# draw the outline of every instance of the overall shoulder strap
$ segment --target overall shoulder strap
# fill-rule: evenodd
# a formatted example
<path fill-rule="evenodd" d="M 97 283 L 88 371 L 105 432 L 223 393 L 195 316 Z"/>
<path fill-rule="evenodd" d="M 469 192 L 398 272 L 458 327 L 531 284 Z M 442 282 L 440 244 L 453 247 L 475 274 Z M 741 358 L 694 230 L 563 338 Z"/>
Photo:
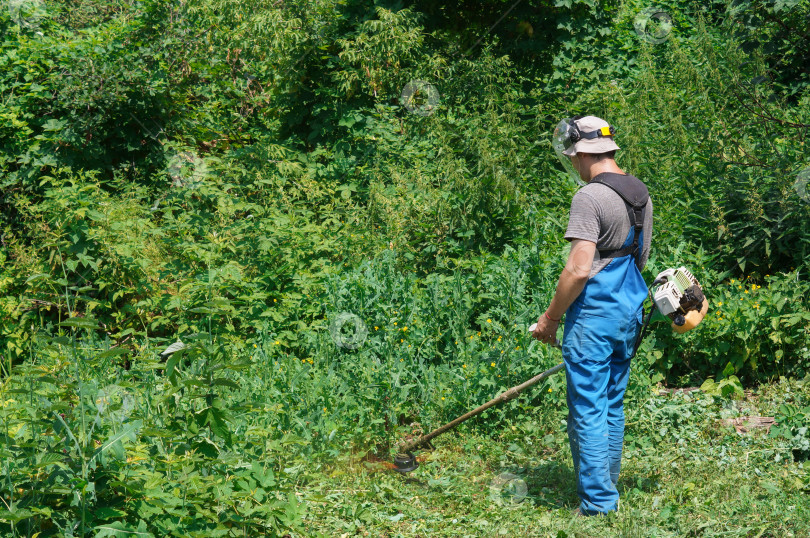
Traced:
<path fill-rule="evenodd" d="M 634 229 L 633 241 L 631 245 L 618 249 L 599 249 L 601 258 L 615 258 L 632 254 L 637 261 L 639 257 L 639 242 L 643 228 L 644 214 L 649 197 L 649 193 L 645 184 L 633 176 L 606 172 L 596 176 L 589 182 L 602 184 L 614 190 L 623 200 L 626 204 L 631 225 Z"/>

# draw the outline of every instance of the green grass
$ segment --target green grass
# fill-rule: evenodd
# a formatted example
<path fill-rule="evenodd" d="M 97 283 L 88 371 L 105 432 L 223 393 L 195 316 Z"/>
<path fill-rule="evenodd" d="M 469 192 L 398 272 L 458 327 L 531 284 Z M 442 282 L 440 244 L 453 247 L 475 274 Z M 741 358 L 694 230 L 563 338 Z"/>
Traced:
<path fill-rule="evenodd" d="M 562 414 L 553 417 L 559 426 L 543 438 L 525 432 L 536 430 L 530 421 L 487 436 L 466 432 L 445 435 L 417 470 L 403 477 L 377 463 L 363 462 L 357 453 L 335 465 L 320 467 L 317 477 L 296 490 L 309 503 L 305 521 L 307 534 L 392 536 L 554 536 L 598 537 L 611 536 L 760 536 L 765 537 L 810 536 L 810 508 L 806 499 L 810 490 L 810 463 L 793 461 L 790 448 L 781 440 L 769 438 L 763 429 L 741 434 L 722 422 L 723 418 L 773 413 L 789 382 L 762 387 L 761 393 L 739 402 L 717 400 L 699 393 L 656 396 L 629 404 L 627 442 L 620 480 L 620 511 L 607 517 L 576 518 L 571 513 L 578 505 Z M 518 504 L 492 482 L 502 473 L 512 473 L 524 481 L 529 491 Z"/>
<path fill-rule="evenodd" d="M 434 428 L 556 360 L 539 348 L 496 364 L 488 355 L 454 357 L 445 364 L 396 360 L 397 355 L 373 363 L 374 354 L 325 352 L 305 361 L 283 352 L 273 341 L 243 349 L 209 342 L 207 336 L 164 364 L 149 346 L 132 359 L 129 371 L 119 367 L 103 342 L 56 338 L 0 384 L 0 446 L 3 483 L 0 536 L 62 536 L 72 527 L 76 536 L 322 536 L 746 536 L 810 536 L 810 465 L 788 440 L 756 429 L 742 434 L 723 421 L 743 416 L 778 416 L 785 403 L 800 408 L 810 403 L 810 382 L 780 379 L 733 400 L 696 391 L 670 394 L 651 384 L 640 363 L 632 372 L 626 400 L 627 433 L 620 487 L 620 512 L 604 518 L 574 518 L 571 513 L 578 505 L 565 431 L 564 378 L 561 374 L 435 440 L 436 450 L 420 452 L 421 467 L 405 477 L 390 470 L 390 457 L 404 434 Z M 520 482 L 498 488 L 496 479 L 508 472 L 525 483 L 526 493 L 518 503 L 508 495 Z"/>

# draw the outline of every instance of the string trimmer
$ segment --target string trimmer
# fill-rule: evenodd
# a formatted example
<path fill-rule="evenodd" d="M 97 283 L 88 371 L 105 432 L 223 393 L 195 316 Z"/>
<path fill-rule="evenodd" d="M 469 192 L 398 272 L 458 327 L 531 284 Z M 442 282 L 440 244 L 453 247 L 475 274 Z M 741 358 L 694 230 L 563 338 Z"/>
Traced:
<path fill-rule="evenodd" d="M 643 325 L 635 344 L 633 354 L 634 356 L 646 332 L 649 322 L 656 310 L 671 319 L 673 329 L 680 334 L 697 326 L 703 319 L 708 309 L 708 302 L 696 278 L 683 267 L 676 269 L 669 269 L 658 274 L 648 292 L 652 302 L 649 312 L 643 316 Z M 401 443 L 394 459 L 395 470 L 401 473 L 407 473 L 416 469 L 419 465 L 412 451 L 422 448 L 432 448 L 431 440 L 440 435 L 453 429 L 460 424 L 494 406 L 515 398 L 523 391 L 563 369 L 565 363 L 560 363 L 522 383 L 505 391 L 491 400 L 444 425 L 416 439 Z M 651 287 L 657 287 L 654 296 Z M 535 331 L 533 324 L 528 331 Z M 555 342 L 555 347 L 560 347 L 559 342 Z"/>

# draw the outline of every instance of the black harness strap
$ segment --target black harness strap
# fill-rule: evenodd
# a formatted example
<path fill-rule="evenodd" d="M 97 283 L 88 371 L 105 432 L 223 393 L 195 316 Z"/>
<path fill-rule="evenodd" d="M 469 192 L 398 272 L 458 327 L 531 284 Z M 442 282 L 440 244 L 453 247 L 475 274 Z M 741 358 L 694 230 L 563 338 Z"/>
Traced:
<path fill-rule="evenodd" d="M 634 230 L 633 242 L 629 246 L 617 249 L 599 249 L 601 258 L 617 258 L 632 254 L 638 263 L 639 257 L 639 242 L 643 228 L 644 215 L 649 197 L 649 193 L 645 184 L 633 176 L 606 172 L 597 175 L 589 182 L 602 184 L 612 189 L 622 198 L 626 205 L 631 226 Z"/>

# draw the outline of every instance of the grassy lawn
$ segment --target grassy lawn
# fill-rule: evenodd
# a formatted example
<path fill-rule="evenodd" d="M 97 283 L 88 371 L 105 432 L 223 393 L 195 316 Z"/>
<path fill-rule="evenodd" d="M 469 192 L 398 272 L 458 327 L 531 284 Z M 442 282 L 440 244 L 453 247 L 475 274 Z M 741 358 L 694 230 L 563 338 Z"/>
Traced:
<path fill-rule="evenodd" d="M 767 537 L 810 536 L 810 465 L 783 440 L 769 437 L 764 427 L 738 432 L 728 420 L 744 416 L 773 416 L 780 402 L 806 400 L 809 385 L 783 380 L 736 401 L 718 399 L 700 392 L 650 395 L 646 400 L 628 402 L 626 443 L 620 482 L 620 511 L 607 517 L 576 518 L 571 513 L 578 505 L 564 424 L 564 414 L 539 419 L 548 433 L 537 435 L 536 423 L 515 424 L 499 434 L 488 437 L 466 430 L 439 437 L 436 451 L 420 453 L 421 467 L 404 477 L 397 474 L 375 458 L 355 454 L 334 466 L 321 466 L 297 489 L 301 498 L 309 500 L 305 522 L 308 533 L 326 536 L 562 536 L 591 537 L 618 536 L 728 536 Z"/>
<path fill-rule="evenodd" d="M 571 514 L 578 504 L 565 429 L 563 376 L 552 377 L 537 391 L 493 409 L 434 440 L 435 450 L 418 452 L 420 467 L 405 476 L 392 471 L 391 455 L 398 440 L 420 428 L 426 431 L 453 417 L 439 407 L 446 397 L 432 398 L 415 416 L 425 424 L 387 427 L 378 398 L 357 400 L 364 386 L 338 395 L 336 371 L 280 358 L 247 363 L 224 402 L 207 408 L 192 390 L 208 390 L 192 363 L 176 386 L 155 372 L 162 364 L 145 358 L 136 363 L 139 383 L 115 378 L 123 372 L 100 368 L 78 393 L 69 373 L 79 362 L 43 360 L 40 365 L 22 367 L 7 381 L 0 409 L 6 511 L 0 509 L 1 536 L 62 536 L 73 525 L 75 536 L 262 536 L 549 536 L 553 537 L 674 536 L 810 537 L 810 466 L 806 442 L 810 381 L 783 378 L 742 393 L 739 399 L 716 396 L 700 390 L 670 391 L 644 383 L 641 367 L 632 378 L 626 400 L 625 449 L 620 483 L 620 511 L 605 517 L 577 518 Z M 434 379 L 442 394 L 449 394 L 452 378 L 439 379 L 427 368 L 422 377 Z M 220 433 L 219 405 L 228 405 L 228 431 Z M 749 417 L 774 417 L 778 423 L 768 429 Z M 783 432 L 792 425 L 795 439 L 773 434 Z M 340 367 L 354 373 L 358 364 L 349 361 Z M 199 425 L 203 419 L 215 421 L 214 426 Z M 271 370 L 284 374 L 267 380 Z M 321 403 L 322 393 L 333 398 Z"/>

